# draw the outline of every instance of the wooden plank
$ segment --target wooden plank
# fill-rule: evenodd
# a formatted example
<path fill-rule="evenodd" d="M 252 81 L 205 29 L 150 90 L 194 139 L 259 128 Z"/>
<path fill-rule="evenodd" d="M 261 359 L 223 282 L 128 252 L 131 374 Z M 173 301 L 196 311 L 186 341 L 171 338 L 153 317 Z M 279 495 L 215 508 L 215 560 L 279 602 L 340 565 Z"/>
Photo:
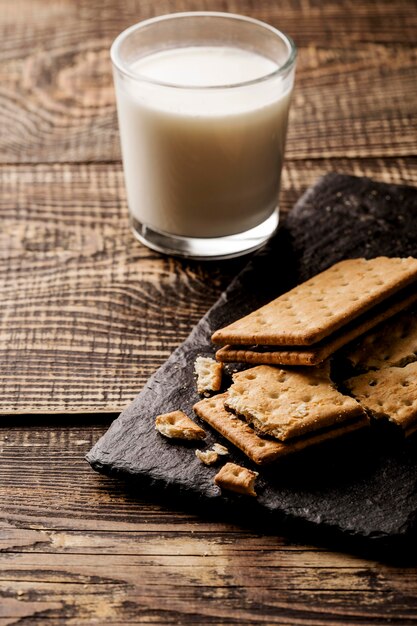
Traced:
<path fill-rule="evenodd" d="M 272 624 L 279 626 L 345 626 L 349 624 L 356 626 L 386 625 L 402 626 L 415 624 L 415 614 L 410 599 L 399 596 L 398 601 L 404 603 L 401 611 L 395 609 L 394 594 L 383 592 L 357 593 L 337 592 L 329 594 L 311 591 L 305 592 L 283 593 L 278 589 L 259 590 L 230 585 L 226 587 L 221 579 L 215 588 L 197 587 L 174 594 L 169 587 L 161 586 L 159 594 L 149 592 L 149 588 L 137 582 L 136 586 L 128 581 L 97 578 L 93 581 L 83 577 L 78 584 L 69 579 L 60 585 L 48 580 L 30 583 L 10 583 L 21 591 L 23 606 L 25 598 L 46 596 L 62 603 L 62 609 L 45 611 L 35 616 L 36 604 L 32 605 L 33 621 L 22 621 L 22 624 L 36 624 L 36 619 L 49 626 L 68 624 L 82 625 L 95 623 L 122 626 L 129 624 L 194 624 L 198 626 L 229 624 L 241 625 Z M 0 621 L 0 625 L 17 623 L 15 621 Z M 46 603 L 39 602 L 39 613 Z"/>
<path fill-rule="evenodd" d="M 415 41 L 417 21 L 413 0 L 375 2 L 353 7 L 349 0 L 321 3 L 309 0 L 279 2 L 223 1 L 185 3 L 179 0 L 155 4 L 148 0 L 139 4 L 133 0 L 121 3 L 106 0 L 98 4 L 87 0 L 76 2 L 20 0 L 16 2 L 0 0 L 0 32 L 3 44 L 0 54 L 0 162 L 67 162 L 120 160 L 119 141 L 108 50 L 113 39 L 120 30 L 142 18 L 175 10 L 208 8 L 235 11 L 261 18 L 281 27 L 294 37 L 300 49 L 295 92 L 287 148 L 288 157 L 292 159 L 331 157 L 409 156 L 415 153 L 416 120 L 414 110 L 417 93 L 417 71 Z"/>
<path fill-rule="evenodd" d="M 330 157 L 379 157 L 415 155 L 415 138 L 417 134 L 417 125 L 413 113 L 417 90 L 417 49 L 371 45 L 366 45 L 347 50 L 343 48 L 335 49 L 311 47 L 300 51 L 295 90 L 291 112 L 286 156 L 291 159 L 302 159 Z"/>
<path fill-rule="evenodd" d="M 417 624 L 417 569 L 400 563 L 393 565 L 298 543 L 293 543 L 257 528 L 239 527 L 226 521 L 211 519 L 197 511 L 181 513 L 169 503 L 155 504 L 112 480 L 93 474 L 82 458 L 85 452 L 107 425 L 64 425 L 58 428 L 46 422 L 35 427 L 21 417 L 13 428 L 3 428 L 0 434 L 0 623 L 12 624 L 22 617 L 22 623 L 63 624 L 169 624 L 239 624 L 332 625 Z"/>
<path fill-rule="evenodd" d="M 415 595 L 417 568 L 384 565 L 343 554 L 323 551 L 282 549 L 279 538 L 274 546 L 270 538 L 245 534 L 200 533 L 196 524 L 194 533 L 165 531 L 134 533 L 119 532 L 116 524 L 113 533 L 93 532 L 43 532 L 39 542 L 31 530 L 33 546 L 27 541 L 26 549 L 4 548 L 0 560 L 0 594 L 13 593 L 24 603 L 27 597 L 45 604 L 53 602 L 66 608 L 69 598 L 79 616 L 83 616 L 84 603 L 93 609 L 100 594 L 105 605 L 121 592 L 126 594 L 124 603 L 131 602 L 129 617 L 138 617 L 141 607 L 154 607 L 158 599 L 163 599 L 186 617 L 190 603 L 204 615 L 207 610 L 219 610 L 219 606 L 210 607 L 210 599 L 223 599 L 227 607 L 224 614 L 218 614 L 226 619 L 239 610 L 243 610 L 242 624 L 250 617 L 262 620 L 265 614 L 270 615 L 271 623 L 278 623 L 290 606 L 294 606 L 295 615 L 311 603 L 310 619 L 317 612 L 317 623 L 323 624 L 323 613 L 328 612 L 337 624 L 343 624 L 348 615 L 369 620 L 383 617 L 383 610 L 399 619 L 407 615 L 413 624 L 417 616 Z M 15 529 L 21 539 L 29 531 Z M 247 597 L 252 597 L 254 602 L 238 604 Z"/>
<path fill-rule="evenodd" d="M 45 37 L 48 36 L 49 45 L 53 46 L 60 42 L 72 44 L 85 39 L 107 38 L 110 42 L 115 35 L 125 28 L 143 19 L 172 12 L 201 10 L 235 12 L 267 21 L 298 38 L 300 45 L 307 46 L 313 43 L 338 47 L 342 41 L 347 44 L 372 42 L 387 43 L 414 44 L 417 21 L 414 0 L 382 0 L 354 5 L 348 0 L 329 0 L 324 3 L 317 0 L 281 0 L 279 4 L 269 0 L 161 0 L 156 4 L 151 0 L 127 0 L 115 3 L 110 0 L 78 0 L 74 3 L 70 0 L 16 0 L 12 3 L 1 0 L 1 22 L 6 26 L 10 38 L 2 48 L 2 58 L 8 58 L 24 54 L 28 48 L 42 48 L 45 44 Z M 29 19 L 32 29 L 25 29 Z M 56 29 L 58 23 L 61 29 Z"/>
<path fill-rule="evenodd" d="M 77 623 L 85 623 L 99 612 L 107 623 L 145 623 L 144 614 L 152 614 L 156 623 L 169 623 L 175 619 L 183 623 L 214 623 L 329 624 L 370 624 L 375 623 L 414 624 L 417 619 L 415 598 L 416 570 L 383 566 L 374 563 L 358 561 L 350 567 L 332 566 L 333 554 L 329 553 L 307 553 L 316 557 L 315 566 L 305 562 L 305 552 L 293 553 L 294 561 L 292 565 L 285 564 L 286 552 L 278 550 L 272 553 L 260 550 L 253 554 L 241 553 L 239 538 L 234 538 L 234 549 L 224 553 L 221 538 L 211 542 L 212 557 L 202 552 L 208 544 L 196 538 L 191 552 L 184 538 L 177 538 L 175 557 L 165 555 L 166 536 L 155 538 L 143 536 L 141 540 L 142 556 L 77 553 L 73 556 L 70 552 L 3 554 L 0 558 L 0 598 L 12 594 L 19 598 L 20 605 L 5 607 L 11 612 L 50 609 L 43 617 L 49 624 L 54 616 L 53 606 L 60 607 L 59 616 L 77 615 Z M 159 554 L 146 554 L 147 548 L 152 546 L 152 539 L 159 548 Z M 37 604 L 25 606 L 29 599 Z"/>
<path fill-rule="evenodd" d="M 121 166 L 110 164 L 3 166 L 0 171 L 2 227 L 0 238 L 0 414 L 97 411 L 118 412 L 133 398 L 153 371 L 186 336 L 191 328 L 212 303 L 245 261 L 241 260 L 219 263 L 189 263 L 160 256 L 137 243 L 129 232 Z M 306 160 L 300 168 L 298 162 L 288 162 L 283 177 L 282 207 L 285 212 L 306 188 L 328 170 L 335 170 L 370 175 L 380 180 L 416 183 L 417 177 L 416 162 L 410 159 L 352 161 L 348 159 L 336 161 Z"/>

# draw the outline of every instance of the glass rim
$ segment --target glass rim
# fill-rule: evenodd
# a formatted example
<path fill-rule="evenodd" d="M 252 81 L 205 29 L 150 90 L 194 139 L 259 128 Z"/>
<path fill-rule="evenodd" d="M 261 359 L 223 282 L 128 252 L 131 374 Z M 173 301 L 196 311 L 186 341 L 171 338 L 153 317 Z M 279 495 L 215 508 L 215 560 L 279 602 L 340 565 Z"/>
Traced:
<path fill-rule="evenodd" d="M 110 55 L 113 66 L 122 74 L 138 82 L 143 82 L 157 86 L 195 91 L 196 90 L 221 90 L 249 86 L 265 82 L 284 74 L 294 65 L 297 55 L 297 48 L 292 38 L 276 28 L 267 23 L 257 19 L 242 15 L 233 13 L 205 11 L 189 11 L 185 12 L 170 13 L 144 20 L 129 27 L 120 33 L 112 43 L 110 51 Z M 210 17 L 227 19 L 254 24 L 263 28 L 282 40 L 286 45 L 288 54 L 284 63 L 271 72 L 254 79 L 235 83 L 214 85 L 187 85 L 156 80 L 132 71 L 128 65 L 121 58 L 120 47 L 131 34 L 147 26 L 174 19 L 190 18 L 188 17 Z"/>

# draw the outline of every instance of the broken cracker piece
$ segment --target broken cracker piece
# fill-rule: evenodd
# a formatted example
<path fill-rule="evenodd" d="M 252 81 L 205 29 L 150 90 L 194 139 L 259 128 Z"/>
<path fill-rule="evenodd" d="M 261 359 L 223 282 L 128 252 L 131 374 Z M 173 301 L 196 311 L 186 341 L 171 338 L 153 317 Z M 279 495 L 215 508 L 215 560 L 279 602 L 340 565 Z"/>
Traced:
<path fill-rule="evenodd" d="M 415 307 L 410 310 L 405 311 L 379 326 L 372 332 L 367 333 L 345 351 L 346 358 L 355 369 L 364 372 L 371 370 L 394 366 L 401 367 L 417 360 L 417 310 Z"/>
<path fill-rule="evenodd" d="M 216 475 L 214 478 L 214 483 L 223 489 L 235 492 L 244 495 L 257 496 L 254 487 L 255 481 L 259 473 L 230 462 L 229 462 L 224 465 Z"/>
<path fill-rule="evenodd" d="M 198 449 L 194 451 L 196 456 L 203 464 L 208 465 L 214 465 L 218 460 L 219 456 L 217 452 L 215 450 L 211 449 L 204 451 Z"/>
<path fill-rule="evenodd" d="M 345 383 L 347 387 L 360 403 L 364 407 L 377 419 L 385 418 L 402 428 L 406 436 L 413 433 L 417 424 L 417 362 L 413 362 L 403 367 L 388 367 L 375 371 L 370 371 L 364 374 L 348 379 Z"/>
<path fill-rule="evenodd" d="M 363 415 L 364 411 L 356 400 L 339 392 L 330 379 L 328 364 L 326 361 L 322 367 L 290 369 L 283 369 L 266 365 L 262 365 L 239 372 L 232 377 L 234 381 L 225 400 L 225 407 L 243 418 L 262 433 L 284 441 L 346 422 Z"/>
<path fill-rule="evenodd" d="M 219 455 L 224 456 L 229 454 L 229 450 L 224 446 L 218 443 L 215 443 L 213 446 L 213 450 Z"/>
<path fill-rule="evenodd" d="M 198 356 L 195 362 L 195 372 L 197 376 L 197 390 L 199 394 L 203 394 L 212 392 L 216 392 L 221 389 L 223 366 L 222 364 L 209 357 Z"/>
<path fill-rule="evenodd" d="M 205 431 L 183 412 L 179 410 L 157 416 L 155 420 L 155 427 L 158 432 L 167 438 L 187 440 L 203 440 L 206 436 Z"/>
<path fill-rule="evenodd" d="M 208 449 L 204 451 L 196 450 L 195 453 L 198 459 L 203 463 L 207 465 L 211 465 L 215 464 L 218 460 L 220 456 L 224 456 L 229 454 L 228 449 L 224 446 L 218 443 L 214 443 L 211 449 Z"/>
<path fill-rule="evenodd" d="M 318 431 L 285 443 L 259 437 L 254 430 L 244 421 L 225 409 L 224 402 L 227 397 L 227 393 L 201 400 L 194 407 L 196 414 L 230 442 L 247 455 L 249 459 L 259 465 L 269 464 L 289 455 L 299 452 L 309 447 L 340 437 L 369 426 L 369 421 L 365 413 L 349 421 L 325 430 Z"/>

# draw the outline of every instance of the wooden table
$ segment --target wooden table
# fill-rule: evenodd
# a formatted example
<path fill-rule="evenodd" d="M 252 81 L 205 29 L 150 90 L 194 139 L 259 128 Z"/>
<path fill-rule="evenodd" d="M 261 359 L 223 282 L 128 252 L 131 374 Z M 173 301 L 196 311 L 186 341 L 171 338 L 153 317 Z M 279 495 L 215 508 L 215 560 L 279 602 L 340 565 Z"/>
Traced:
<path fill-rule="evenodd" d="M 306 187 L 328 170 L 370 175 L 379 180 L 416 184 L 417 73 L 416 60 L 417 7 L 414 0 L 321 0 L 201 0 L 0 0 L 0 206 L 1 210 L 0 253 L 1 310 L 0 329 L 0 563 L 0 626 L 38 624 L 237 624 L 324 625 L 417 624 L 417 568 L 404 564 L 389 564 L 252 530 L 126 490 L 124 484 L 94 474 L 84 460 L 84 455 L 160 363 L 185 336 L 243 263 L 188 263 L 159 256 L 136 243 L 129 234 L 108 49 L 116 34 L 139 19 L 172 11 L 206 9 L 244 13 L 267 21 L 291 34 L 300 48 L 281 204 L 286 212 Z"/>

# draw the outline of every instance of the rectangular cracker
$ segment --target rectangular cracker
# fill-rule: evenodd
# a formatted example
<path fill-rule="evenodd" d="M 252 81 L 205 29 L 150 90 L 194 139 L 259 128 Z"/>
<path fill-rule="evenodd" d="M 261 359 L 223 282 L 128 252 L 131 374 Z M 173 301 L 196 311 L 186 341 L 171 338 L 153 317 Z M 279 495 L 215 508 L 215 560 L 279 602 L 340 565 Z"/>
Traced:
<path fill-rule="evenodd" d="M 223 489 L 245 495 L 256 497 L 257 495 L 254 488 L 255 483 L 258 473 L 233 463 L 229 462 L 223 466 L 215 476 L 214 479 L 215 484 Z"/>
<path fill-rule="evenodd" d="M 417 292 L 407 293 L 400 298 L 396 295 L 358 318 L 315 345 L 310 347 L 302 347 L 294 346 L 287 348 L 280 346 L 239 346 L 225 345 L 216 352 L 216 358 L 221 362 L 241 362 L 255 364 L 286 365 L 297 366 L 311 366 L 319 364 L 336 351 L 376 326 L 409 306 L 417 300 Z M 417 352 L 417 320 L 416 318 L 413 344 Z M 351 358 L 352 362 L 355 357 Z"/>
<path fill-rule="evenodd" d="M 268 464 L 322 442 L 339 437 L 369 425 L 368 420 L 364 414 L 359 418 L 326 431 L 317 433 L 297 440 L 284 443 L 259 437 L 253 428 L 233 414 L 225 409 L 224 402 L 227 397 L 227 392 L 211 398 L 202 400 L 194 406 L 196 414 L 246 455 L 250 460 L 259 465 Z"/>
<path fill-rule="evenodd" d="M 330 380 L 328 367 L 281 369 L 267 365 L 261 365 L 238 373 L 233 376 L 234 381 L 229 390 L 224 406 L 241 416 L 258 431 L 284 441 L 359 417 L 365 413 L 357 401 L 340 393 Z"/>
<path fill-rule="evenodd" d="M 201 394 L 219 391 L 221 389 L 223 368 L 222 364 L 209 357 L 200 356 L 196 358 L 194 366 L 197 379 L 197 390 L 199 394 Z"/>
<path fill-rule="evenodd" d="M 348 379 L 345 384 L 357 400 L 377 419 L 387 419 L 399 426 L 408 434 L 412 433 L 417 422 L 417 361 L 402 367 L 387 367 L 380 370 L 370 372 Z"/>
<path fill-rule="evenodd" d="M 250 314 L 215 332 L 212 337 L 213 342 L 219 344 L 246 345 L 311 345 L 318 342 L 389 297 L 417 280 L 417 259 L 378 257 L 370 260 L 361 258 L 341 261 Z"/>
<path fill-rule="evenodd" d="M 400 367 L 417 360 L 417 309 L 413 308 L 400 314 L 374 329 L 374 331 L 365 335 L 346 350 L 345 355 L 352 366 L 357 370 L 364 372 L 370 370 L 394 366 Z"/>

